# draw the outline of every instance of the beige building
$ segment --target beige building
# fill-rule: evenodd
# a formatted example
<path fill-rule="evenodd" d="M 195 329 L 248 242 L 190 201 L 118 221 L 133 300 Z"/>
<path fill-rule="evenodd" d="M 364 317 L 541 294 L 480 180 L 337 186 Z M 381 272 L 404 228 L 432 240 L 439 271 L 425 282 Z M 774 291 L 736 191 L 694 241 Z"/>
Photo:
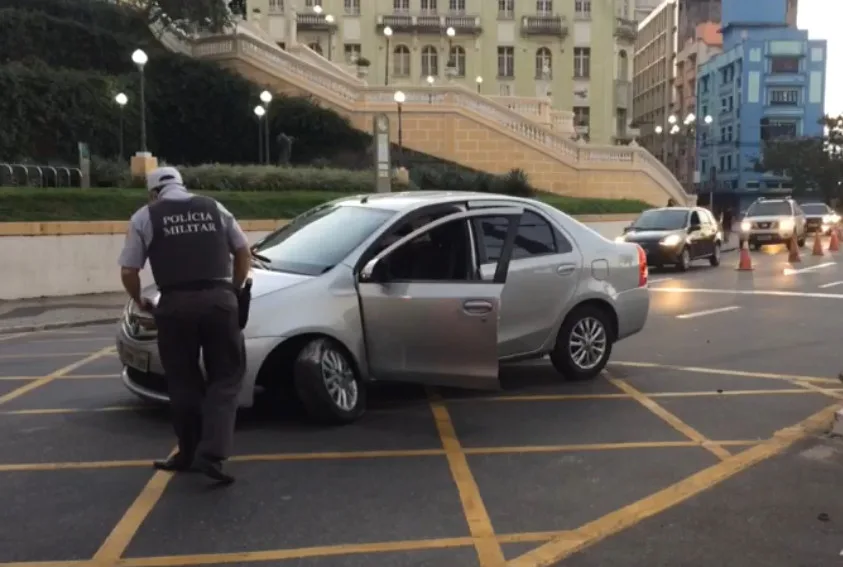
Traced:
<path fill-rule="evenodd" d="M 294 17 L 296 40 L 341 66 L 355 66 L 360 57 L 371 62 L 366 79 L 369 84 L 401 87 L 454 82 L 494 97 L 549 97 L 553 109 L 574 111 L 578 134 L 595 143 L 623 142 L 629 139 L 632 69 L 631 60 L 636 33 L 635 0 L 249 0 L 250 17 L 281 46 L 287 42 Z"/>
<path fill-rule="evenodd" d="M 671 127 L 668 122 L 675 100 L 674 84 L 676 75 L 675 62 L 677 51 L 678 8 L 676 0 L 664 0 L 652 13 L 639 23 L 633 65 L 633 121 L 641 132 L 639 143 L 664 162 L 666 158 L 664 137 Z"/>

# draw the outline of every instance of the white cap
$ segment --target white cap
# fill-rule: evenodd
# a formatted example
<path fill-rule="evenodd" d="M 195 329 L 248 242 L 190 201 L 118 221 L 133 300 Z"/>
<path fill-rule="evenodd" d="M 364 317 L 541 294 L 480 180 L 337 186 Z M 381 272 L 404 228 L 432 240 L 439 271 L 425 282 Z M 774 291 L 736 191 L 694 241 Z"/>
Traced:
<path fill-rule="evenodd" d="M 169 185 L 183 185 L 183 180 L 178 170 L 172 167 L 162 167 L 154 170 L 147 175 L 147 189 L 150 191 L 157 190 Z"/>

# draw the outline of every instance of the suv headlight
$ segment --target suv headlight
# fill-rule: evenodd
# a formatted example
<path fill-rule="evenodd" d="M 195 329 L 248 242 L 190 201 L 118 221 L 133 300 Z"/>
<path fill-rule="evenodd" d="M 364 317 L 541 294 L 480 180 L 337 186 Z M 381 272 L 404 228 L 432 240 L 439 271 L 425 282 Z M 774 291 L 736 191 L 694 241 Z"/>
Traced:
<path fill-rule="evenodd" d="M 787 231 L 791 230 L 795 227 L 795 223 L 794 219 L 790 218 L 784 218 L 779 222 L 779 226 L 780 230 Z"/>
<path fill-rule="evenodd" d="M 751 229 L 752 223 L 747 220 L 743 220 L 740 225 L 741 231 L 745 232 L 749 232 Z"/>

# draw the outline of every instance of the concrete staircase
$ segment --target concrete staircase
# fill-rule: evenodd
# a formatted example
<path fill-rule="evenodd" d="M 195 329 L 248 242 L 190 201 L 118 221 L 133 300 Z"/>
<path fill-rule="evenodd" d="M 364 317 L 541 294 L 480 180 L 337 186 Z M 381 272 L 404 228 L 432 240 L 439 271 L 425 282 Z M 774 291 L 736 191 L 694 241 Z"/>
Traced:
<path fill-rule="evenodd" d="M 346 66 L 337 64 L 289 38 L 286 51 L 279 48 L 258 29 L 244 21 L 224 35 L 209 37 L 185 38 L 158 26 L 152 29 L 167 48 L 199 59 L 214 61 L 277 93 L 311 96 L 323 105 L 344 115 L 358 129 L 371 133 L 374 116 L 383 112 L 389 115 L 393 141 L 397 140 L 397 106 L 393 100 L 394 91 L 400 88 L 407 96 L 402 108 L 402 142 L 405 147 L 482 171 L 501 174 L 514 168 L 524 169 L 534 187 L 552 193 L 581 197 L 623 198 L 638 199 L 661 206 L 670 198 L 681 204 L 694 201 L 668 169 L 644 149 L 636 146 L 601 146 L 572 140 L 573 126 L 570 113 L 552 111 L 549 99 L 483 96 L 458 84 L 388 87 L 370 85 Z"/>

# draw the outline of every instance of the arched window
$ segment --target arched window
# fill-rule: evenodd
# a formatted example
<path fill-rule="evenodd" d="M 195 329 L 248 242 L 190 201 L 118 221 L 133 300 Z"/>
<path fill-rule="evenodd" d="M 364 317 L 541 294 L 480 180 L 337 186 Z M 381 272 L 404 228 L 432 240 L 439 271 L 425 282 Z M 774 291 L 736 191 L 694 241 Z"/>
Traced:
<path fill-rule="evenodd" d="M 536 66 L 536 79 L 548 79 L 552 78 L 552 54 L 549 48 L 545 47 L 541 47 L 536 52 L 536 58 L 535 62 Z"/>
<path fill-rule="evenodd" d="M 429 75 L 435 77 L 439 75 L 438 68 L 438 55 L 435 47 L 429 45 L 424 47 L 421 52 L 421 76 L 425 77 Z"/>
<path fill-rule="evenodd" d="M 321 55 L 322 53 L 322 49 L 320 44 L 315 42 L 316 43 L 310 43 L 308 46 L 310 49 Z"/>
<path fill-rule="evenodd" d="M 456 67 L 458 77 L 464 77 L 466 74 L 466 53 L 464 48 L 460 46 L 453 46 L 450 51 L 448 64 Z"/>
<path fill-rule="evenodd" d="M 411 60 L 410 51 L 408 47 L 404 45 L 397 45 L 393 51 L 393 75 L 396 77 L 409 77 L 411 70 Z"/>
<path fill-rule="evenodd" d="M 628 58 L 627 54 L 625 50 L 621 50 L 618 55 L 618 80 L 628 80 L 628 73 L 629 67 Z"/>

